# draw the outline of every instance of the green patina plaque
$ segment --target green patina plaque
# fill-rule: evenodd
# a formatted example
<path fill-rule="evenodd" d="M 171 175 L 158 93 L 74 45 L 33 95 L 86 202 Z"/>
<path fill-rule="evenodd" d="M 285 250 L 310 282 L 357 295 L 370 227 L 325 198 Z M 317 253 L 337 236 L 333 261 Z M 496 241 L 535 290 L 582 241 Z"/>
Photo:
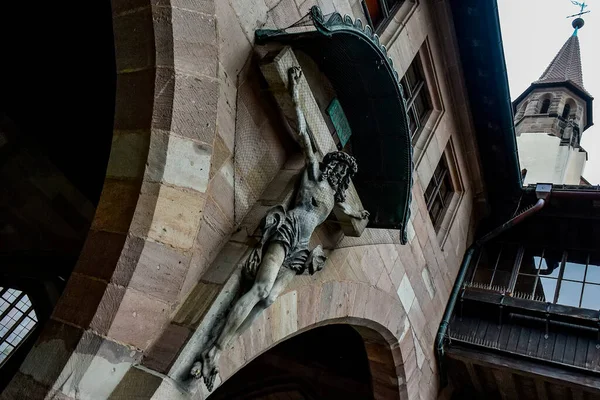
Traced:
<path fill-rule="evenodd" d="M 337 135 L 340 141 L 342 147 L 344 147 L 348 141 L 352 133 L 349 123 L 345 115 L 340 103 L 337 98 L 334 98 L 329 105 L 326 110 L 331 119 Z"/>

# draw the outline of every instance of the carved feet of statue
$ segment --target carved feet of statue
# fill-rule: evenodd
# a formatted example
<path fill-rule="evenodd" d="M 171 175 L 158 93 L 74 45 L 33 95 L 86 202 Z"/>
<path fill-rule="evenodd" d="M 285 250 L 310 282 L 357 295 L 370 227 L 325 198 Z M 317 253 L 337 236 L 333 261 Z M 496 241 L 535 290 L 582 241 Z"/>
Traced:
<path fill-rule="evenodd" d="M 217 363 L 218 359 L 218 353 L 216 347 L 211 347 L 211 349 L 207 351 L 202 353 L 200 360 L 195 362 L 190 370 L 190 374 L 196 379 L 198 379 L 202 377 L 206 386 L 209 391 L 212 391 L 214 384 L 215 379 L 218 373 Z"/>

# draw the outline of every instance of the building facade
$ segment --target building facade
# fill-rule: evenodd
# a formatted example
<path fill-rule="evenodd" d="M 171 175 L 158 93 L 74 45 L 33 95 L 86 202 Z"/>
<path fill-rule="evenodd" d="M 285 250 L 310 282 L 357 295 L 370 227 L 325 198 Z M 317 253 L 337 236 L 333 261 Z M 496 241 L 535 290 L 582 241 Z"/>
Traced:
<path fill-rule="evenodd" d="M 104 26 L 111 25 L 116 74 L 114 111 L 101 120 L 113 124 L 102 139 L 110 139 L 110 150 L 90 145 L 97 152 L 70 163 L 56 156 L 35 169 L 30 162 L 33 146 L 15 141 L 13 132 L 28 130 L 27 124 L 10 108 L 2 120 L 2 142 L 18 149 L 2 167 L 19 198 L 40 199 L 36 206 L 20 207 L 24 202 L 4 200 L 3 212 L 13 218 L 1 229 L 3 252 L 12 267 L 2 283 L 3 317 L 12 313 L 3 333 L 3 399 L 127 399 L 280 398 L 435 399 L 468 393 L 467 382 L 453 375 L 446 386 L 456 324 L 455 311 L 477 237 L 511 218 L 516 207 L 534 201 L 532 192 L 524 199 L 507 84 L 495 2 L 407 0 L 250 0 L 163 1 L 114 0 Z M 189 373 L 246 288 L 240 267 L 261 237 L 261 219 L 275 206 L 291 205 L 306 161 L 296 140 L 299 125 L 289 92 L 289 67 L 301 68 L 299 103 L 318 159 L 337 149 L 356 156 L 359 171 L 348 188 L 347 203 L 370 211 L 369 222 L 355 220 L 336 209 L 311 237 L 310 249 L 321 246 L 327 259 L 321 272 L 296 276 L 277 298 L 265 298 L 266 310 L 225 348 L 217 364 L 218 374 L 213 391 Z M 80 182 L 82 166 L 94 164 L 100 179 Z M 17 260 L 22 253 L 37 254 L 26 274 Z M 55 219 L 28 235 L 30 228 L 45 220 L 41 208 Z M 47 264 L 47 249 L 53 250 L 54 264 Z"/>
<path fill-rule="evenodd" d="M 200 381 L 184 391 L 181 384 L 197 345 L 207 334 L 207 326 L 223 317 L 224 306 L 239 284 L 238 266 L 246 250 L 254 244 L 259 222 L 269 208 L 289 200 L 304 162 L 293 138 L 293 122 L 286 118 L 274 79 L 264 72 L 271 56 L 285 54 L 300 65 L 304 73 L 308 124 L 316 138 L 318 151 L 337 148 L 357 152 L 327 110 L 338 95 L 328 76 L 305 51 L 273 42 L 257 45 L 255 31 L 286 28 L 305 18 L 317 5 L 326 19 L 336 12 L 363 21 L 362 32 L 384 47 L 403 86 L 412 143 L 412 185 L 406 225 L 384 227 L 389 218 L 372 211 L 373 227 L 355 226 L 334 215 L 312 236 L 311 246 L 322 245 L 328 257 L 324 270 L 312 276 L 298 276 L 268 310 L 226 350 L 220 362 L 217 386 L 244 369 L 251 360 L 285 340 L 331 323 L 351 326 L 367 349 L 365 361 L 375 373 L 368 385 L 376 398 L 436 398 L 439 392 L 436 364 L 432 344 L 462 256 L 472 237 L 483 200 L 483 184 L 450 7 L 448 2 L 410 1 L 230 1 L 172 2 L 114 1 L 111 7 L 116 59 L 116 99 L 112 145 L 102 192 L 81 252 L 61 296 L 26 357 L 4 390 L 2 398 L 173 398 L 209 395 Z M 378 207 L 377 198 L 357 182 L 351 189 L 353 201 Z M 393 166 L 397 153 L 385 155 Z M 370 19 L 377 36 L 366 27 Z M 361 133 L 355 128 L 351 133 L 358 140 Z"/>

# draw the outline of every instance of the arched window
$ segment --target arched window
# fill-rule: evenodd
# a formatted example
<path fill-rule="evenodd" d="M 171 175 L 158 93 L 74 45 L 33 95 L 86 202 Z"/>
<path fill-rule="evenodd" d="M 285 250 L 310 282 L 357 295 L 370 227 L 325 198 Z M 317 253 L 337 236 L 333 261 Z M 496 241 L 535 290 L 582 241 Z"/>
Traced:
<path fill-rule="evenodd" d="M 562 115 L 563 120 L 564 119 L 568 119 L 571 110 L 571 106 L 568 102 L 567 104 L 565 104 Z"/>
<path fill-rule="evenodd" d="M 540 110 L 540 114 L 544 114 L 548 113 L 548 112 L 550 105 L 550 100 L 551 99 L 547 98 L 543 100 L 542 106 Z"/>
<path fill-rule="evenodd" d="M 0 287 L 0 366 L 29 334 L 36 325 L 38 320 L 29 297 L 22 291 L 14 289 Z"/>

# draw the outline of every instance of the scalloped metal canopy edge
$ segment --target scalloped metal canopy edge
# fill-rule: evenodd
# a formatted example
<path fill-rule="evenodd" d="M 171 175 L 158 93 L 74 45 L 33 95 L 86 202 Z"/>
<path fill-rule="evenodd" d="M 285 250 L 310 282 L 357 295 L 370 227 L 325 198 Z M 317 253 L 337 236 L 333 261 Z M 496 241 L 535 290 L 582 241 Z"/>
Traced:
<path fill-rule="evenodd" d="M 398 75 L 393 66 L 393 61 L 388 57 L 386 48 L 379 42 L 379 38 L 368 25 L 363 26 L 361 20 L 334 13 L 325 18 L 318 6 L 313 6 L 308 15 L 287 29 L 260 29 L 255 32 L 256 44 L 275 42 L 287 45 L 310 56 L 333 86 L 353 132 L 351 138 L 353 153 L 360 167 L 354 181 L 364 206 L 371 212 L 370 228 L 400 229 L 400 243 L 407 244 L 407 228 L 410 217 L 410 208 L 413 172 L 412 148 L 406 103 Z M 314 30 L 295 32 L 288 31 L 309 18 Z"/>

